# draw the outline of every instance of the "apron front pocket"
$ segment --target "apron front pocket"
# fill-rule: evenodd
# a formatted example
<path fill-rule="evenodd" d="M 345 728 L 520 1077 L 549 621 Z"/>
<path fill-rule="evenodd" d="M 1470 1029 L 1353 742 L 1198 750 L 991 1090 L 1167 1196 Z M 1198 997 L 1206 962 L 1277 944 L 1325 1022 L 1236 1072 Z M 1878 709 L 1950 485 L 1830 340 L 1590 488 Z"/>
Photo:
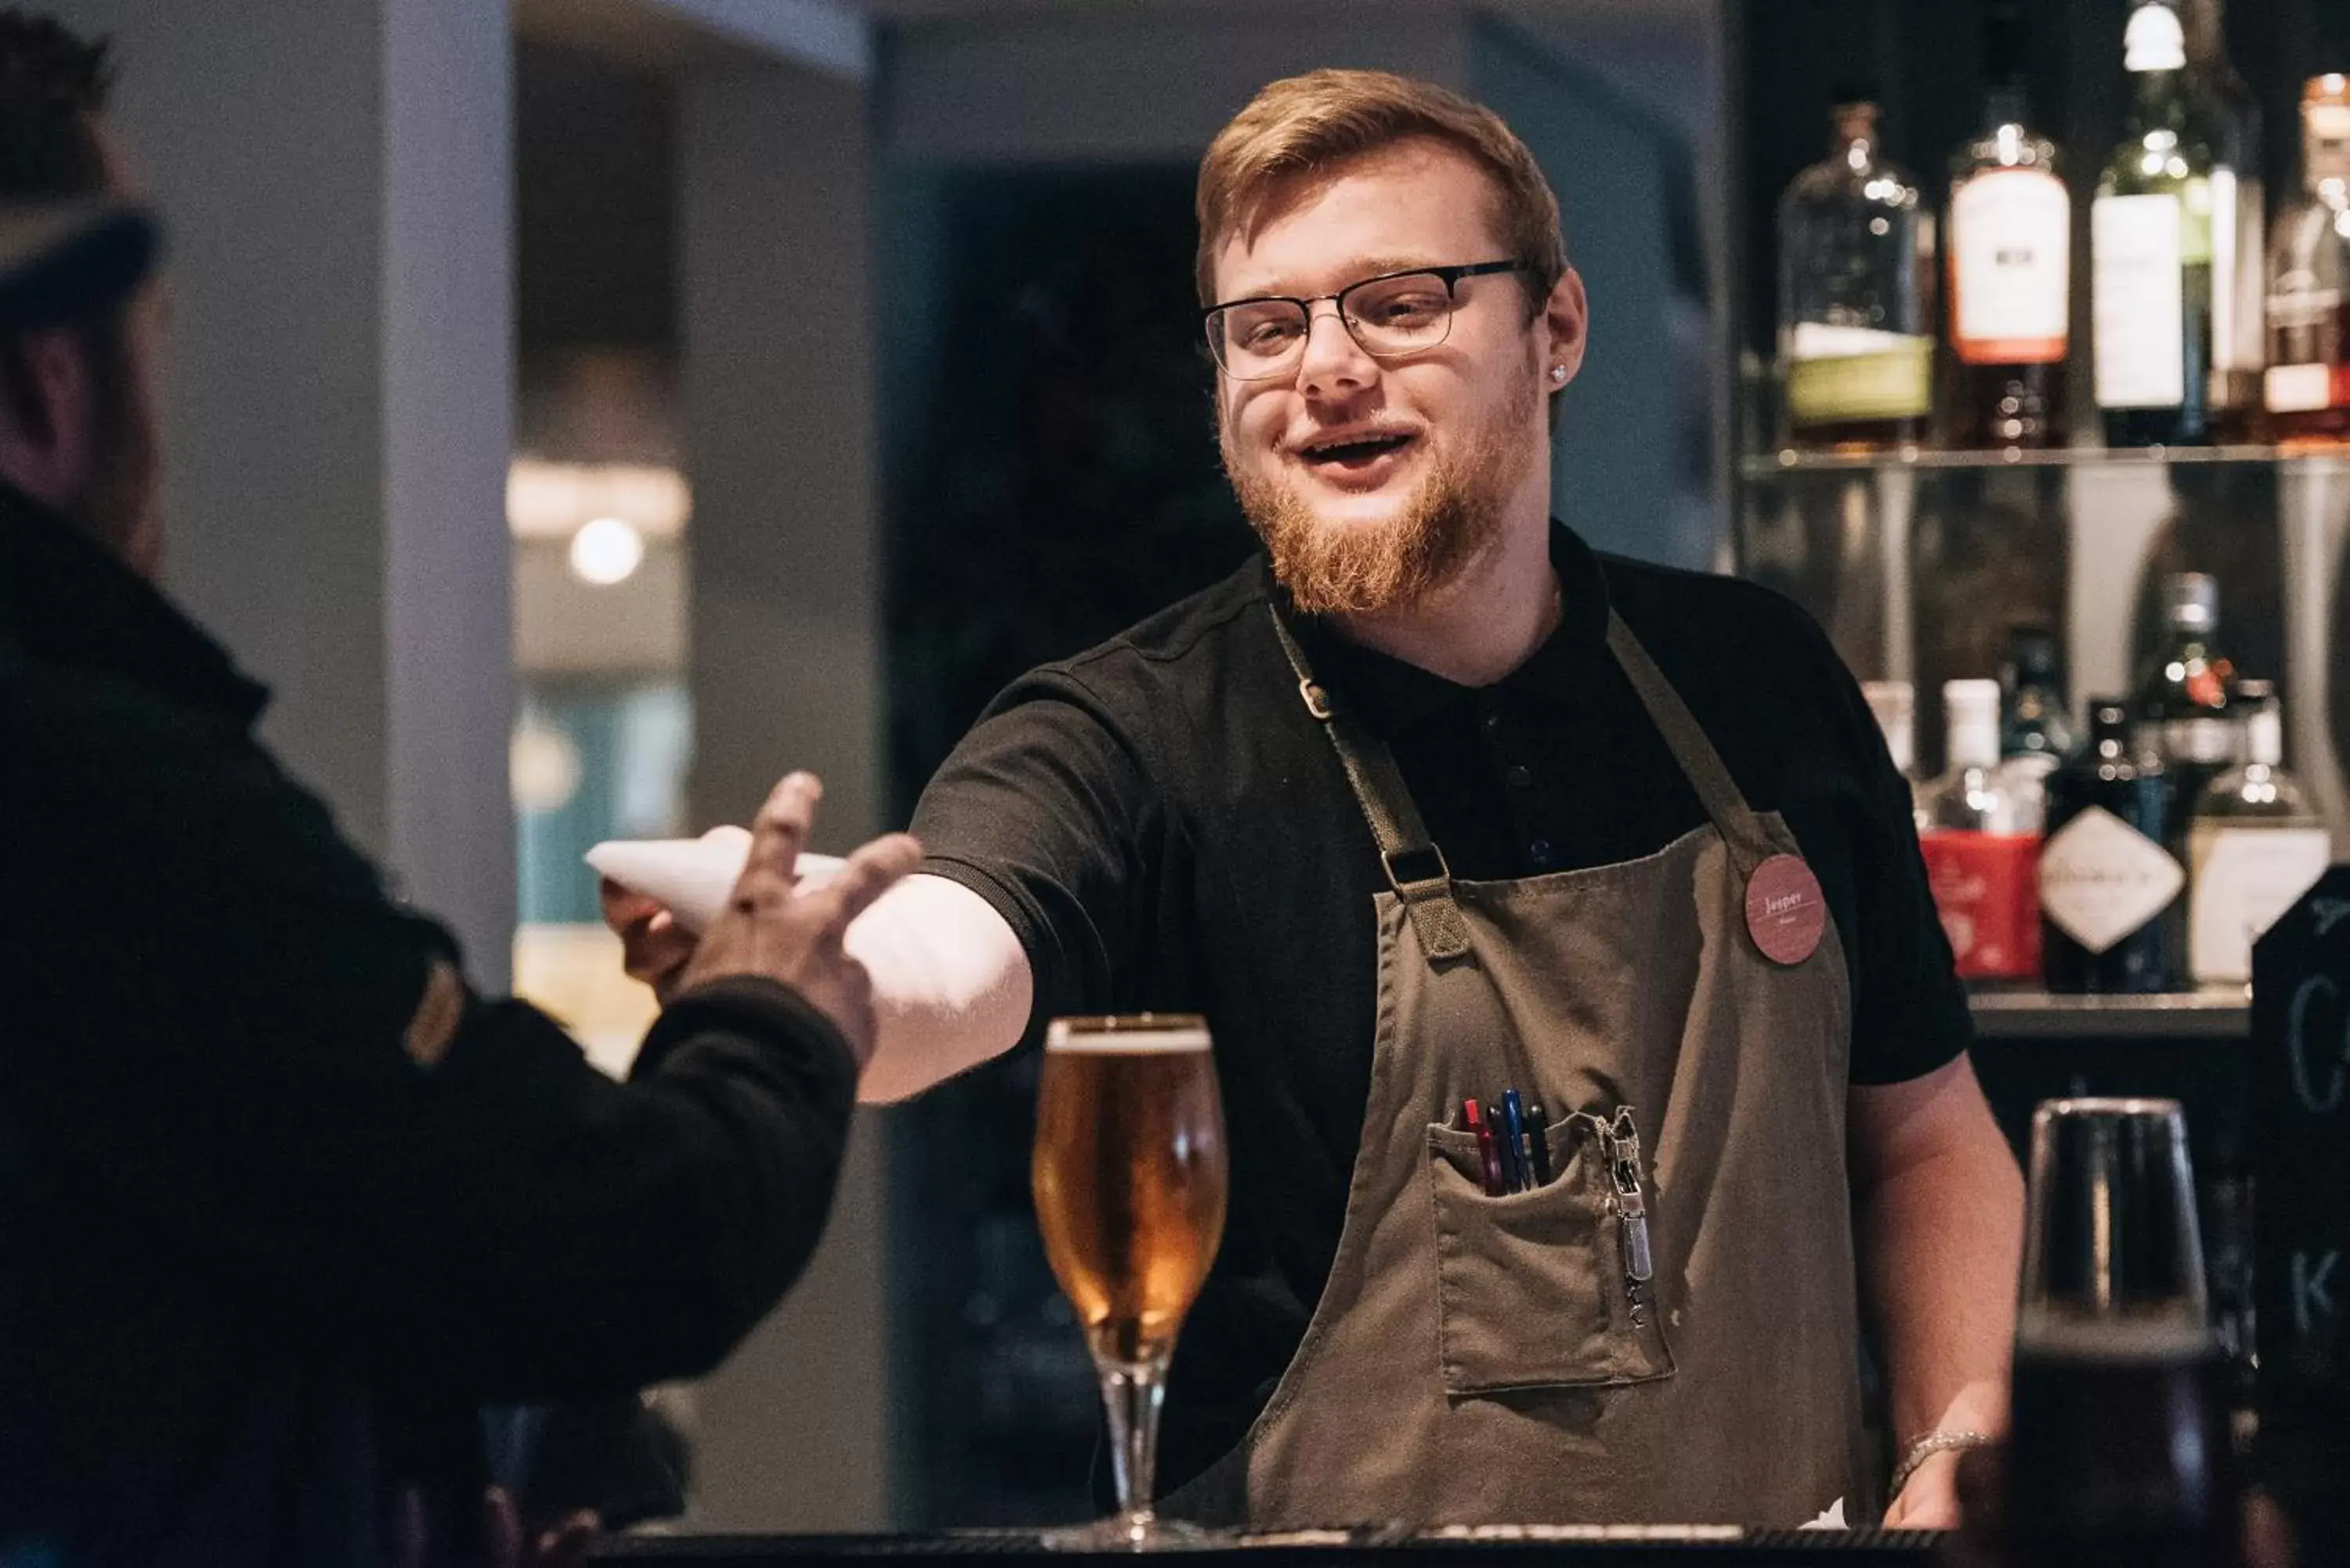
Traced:
<path fill-rule="evenodd" d="M 1636 1307 L 1623 1225 L 1588 1117 L 1569 1117 L 1545 1129 L 1555 1179 L 1544 1187 L 1499 1197 L 1486 1195 L 1476 1136 L 1439 1124 L 1429 1127 L 1429 1168 L 1438 1249 L 1439 1345 L 1443 1386 L 1450 1396 L 1467 1396 L 1511 1390 L 1640 1383 L 1670 1376 L 1674 1369 L 1651 1282 L 1642 1287 L 1648 1300 Z"/>

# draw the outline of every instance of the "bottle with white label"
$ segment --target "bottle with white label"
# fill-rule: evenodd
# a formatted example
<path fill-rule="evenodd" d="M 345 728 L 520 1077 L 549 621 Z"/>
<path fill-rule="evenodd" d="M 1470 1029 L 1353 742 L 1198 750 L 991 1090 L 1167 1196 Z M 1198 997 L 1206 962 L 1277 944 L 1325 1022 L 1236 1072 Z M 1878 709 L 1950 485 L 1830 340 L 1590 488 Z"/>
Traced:
<path fill-rule="evenodd" d="M 1944 240 L 1951 380 L 1945 404 L 1945 438 L 1953 446 L 1985 448 L 2062 446 L 2064 437 L 2071 242 L 2071 198 L 2057 171 L 2055 145 L 2028 124 L 2020 38 L 2020 0 L 1991 0 L 1986 25 L 1988 91 L 1982 130 L 1954 154 Z"/>
<path fill-rule="evenodd" d="M 2133 741 L 2131 717 L 2126 704 L 2108 699 L 2094 703 L 2091 743 L 2078 758 L 2048 778 L 2046 834 L 2038 866 L 2044 981 L 2051 992 L 2105 993 L 2158 992 L 2188 989 L 2185 834 L 2174 788 L 2157 753 Z"/>
<path fill-rule="evenodd" d="M 1877 106 L 1856 88 L 1838 93 L 1835 147 L 1829 157 L 1796 177 L 1780 202 L 1780 346 L 1789 438 L 1798 447 L 1858 452 L 1896 448 L 1922 440 L 1931 406 L 1933 347 L 1930 307 L 1929 226 L 1915 182 L 1878 156 Z"/>
<path fill-rule="evenodd" d="M 2309 78 L 2302 99 L 2303 181 L 2303 194 L 2279 214 L 2270 244 L 2267 306 L 2268 360 L 2263 384 L 2264 403 L 2272 427 L 2281 438 L 2337 441 L 2350 437 L 2350 77 L 2334 74 Z"/>
<path fill-rule="evenodd" d="M 2131 14 L 2126 36 L 2126 63 L 2134 89 L 2122 140 L 2101 173 L 2091 213 L 2092 324 L 2095 394 L 2109 446 L 2199 444 L 2210 438 L 2209 409 L 2211 338 L 2213 139 L 2200 98 L 2189 88 L 2180 17 L 2164 0 L 2147 0 Z"/>
<path fill-rule="evenodd" d="M 1949 768 L 1921 794 L 1928 825 L 1920 844 L 1935 903 L 1960 978 L 1970 980 L 2023 980 L 2039 972 L 2039 929 L 2033 872 L 2039 847 L 2039 798 L 2019 799 L 2000 764 L 2002 687 L 1991 680 L 1954 680 L 1944 684 Z"/>
<path fill-rule="evenodd" d="M 2227 442 L 2251 440 L 2260 407 L 2265 345 L 2262 331 L 2265 218 L 2261 155 L 2262 118 L 2258 101 L 2228 57 L 2222 0 L 2180 0 L 2189 77 L 2204 106 L 2212 138 L 2211 272 L 2211 364 L 2207 401 L 2213 441 Z"/>
<path fill-rule="evenodd" d="M 1921 835 L 1929 826 L 1916 771 L 1915 752 L 1915 691 L 1908 681 L 1882 680 L 1863 682 L 1863 696 L 1884 737 L 1889 756 L 1899 776 L 1909 784 L 1912 821 Z"/>
<path fill-rule="evenodd" d="M 2190 966 L 2199 982 L 2250 982 L 2251 945 L 2328 868 L 2332 859 L 2331 834 L 2282 764 L 2282 719 L 2271 682 L 2245 680 L 2239 686 L 2239 697 L 2249 710 L 2246 722 L 2248 762 L 2208 784 L 2196 804 L 2190 832 Z"/>

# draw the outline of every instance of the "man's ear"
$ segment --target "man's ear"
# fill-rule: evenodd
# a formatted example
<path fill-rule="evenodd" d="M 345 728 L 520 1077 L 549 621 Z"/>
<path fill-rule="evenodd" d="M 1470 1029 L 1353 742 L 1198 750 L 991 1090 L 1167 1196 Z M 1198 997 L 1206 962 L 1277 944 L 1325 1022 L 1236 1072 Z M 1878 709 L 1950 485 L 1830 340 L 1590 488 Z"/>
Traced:
<path fill-rule="evenodd" d="M 1543 368 L 1546 390 L 1555 390 L 1571 381 L 1581 367 L 1587 341 L 1587 298 L 1578 273 L 1571 266 L 1565 270 L 1544 303 L 1541 316 L 1547 328 L 1548 345 Z M 1565 377 L 1555 377 L 1555 369 L 1565 369 Z"/>
<path fill-rule="evenodd" d="M 88 482 L 94 444 L 96 390 L 88 348 L 80 333 L 72 327 L 54 327 L 21 335 L 6 351 L 14 356 L 0 400 L 0 475 L 37 499 L 54 506 L 66 507 L 79 495 Z"/>

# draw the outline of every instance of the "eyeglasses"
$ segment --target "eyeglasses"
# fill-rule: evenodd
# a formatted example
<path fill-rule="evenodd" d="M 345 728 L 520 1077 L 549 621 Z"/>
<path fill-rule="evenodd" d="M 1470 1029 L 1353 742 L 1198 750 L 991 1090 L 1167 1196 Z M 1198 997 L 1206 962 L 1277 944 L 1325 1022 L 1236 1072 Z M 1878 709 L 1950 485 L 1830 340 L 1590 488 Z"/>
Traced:
<path fill-rule="evenodd" d="M 1457 285 L 1464 278 L 1525 270 L 1525 263 L 1513 259 L 1469 265 L 1411 269 L 1362 279 L 1334 294 L 1312 297 L 1261 296 L 1217 305 L 1202 313 L 1210 350 L 1223 374 L 1239 380 L 1267 379 L 1294 374 L 1310 336 L 1314 305 L 1329 299 L 1353 340 L 1372 358 L 1396 358 L 1426 351 L 1446 341 L 1456 306 Z"/>

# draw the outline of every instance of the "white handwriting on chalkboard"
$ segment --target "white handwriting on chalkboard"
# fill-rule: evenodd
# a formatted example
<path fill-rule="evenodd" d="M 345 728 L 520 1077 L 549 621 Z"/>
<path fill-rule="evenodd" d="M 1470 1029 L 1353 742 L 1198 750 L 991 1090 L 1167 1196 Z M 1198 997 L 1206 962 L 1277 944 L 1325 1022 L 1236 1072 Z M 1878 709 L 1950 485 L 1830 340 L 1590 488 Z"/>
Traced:
<path fill-rule="evenodd" d="M 2294 1093 L 2312 1115 L 2326 1116 L 2339 1107 L 2345 1096 L 2346 1080 L 2350 1082 L 2350 1014 L 2341 1018 L 2342 1035 L 2338 1042 L 2321 1041 L 2315 1044 L 2320 1054 L 2332 1049 L 2333 1058 L 2319 1064 L 2327 1070 L 2322 1094 L 2312 1079 L 2311 1043 L 2307 1037 L 2310 1007 L 2322 991 L 2339 1006 L 2341 988 L 2332 977 L 2321 974 L 2307 978 L 2295 992 L 2289 1009 L 2287 1045 Z"/>
<path fill-rule="evenodd" d="M 2314 1325 L 2320 1316 L 2331 1317 L 2336 1310 L 2330 1291 L 2330 1278 L 2340 1259 L 2339 1251 L 2328 1251 L 2318 1259 L 2313 1269 L 2309 1252 L 2297 1251 L 2292 1256 L 2292 1291 L 2296 1334 L 2307 1338 L 2314 1331 Z"/>
<path fill-rule="evenodd" d="M 2350 915 L 2350 900 L 2323 898 L 2313 901 L 2311 907 L 2315 925 L 2315 934 L 2320 937 L 2327 935 L 2334 925 Z"/>

